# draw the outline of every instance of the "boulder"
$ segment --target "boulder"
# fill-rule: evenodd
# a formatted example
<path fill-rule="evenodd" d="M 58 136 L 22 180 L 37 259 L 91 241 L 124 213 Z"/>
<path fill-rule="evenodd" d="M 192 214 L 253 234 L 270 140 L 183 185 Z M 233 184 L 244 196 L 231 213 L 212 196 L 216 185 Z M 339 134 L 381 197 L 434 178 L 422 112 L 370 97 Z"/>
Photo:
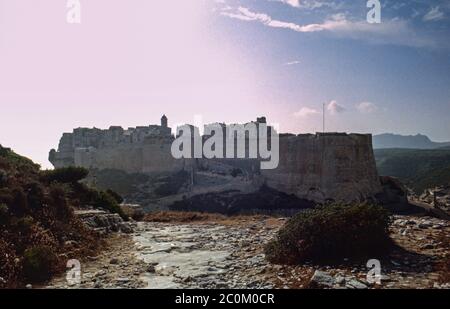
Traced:
<path fill-rule="evenodd" d="M 400 180 L 394 177 L 386 176 L 381 176 L 380 180 L 382 187 L 382 193 L 376 195 L 376 199 L 390 210 L 394 212 L 401 212 L 406 211 L 410 208 L 408 201 L 408 191 L 406 187 L 402 184 Z"/>
<path fill-rule="evenodd" d="M 336 281 L 333 277 L 333 276 L 326 272 L 318 270 L 316 270 L 312 278 L 311 277 L 310 286 L 312 288 L 318 289 L 325 288 L 330 288 L 330 289 L 334 287 L 336 283 Z"/>
<path fill-rule="evenodd" d="M 128 233 L 133 233 L 134 229 L 133 223 L 126 222 L 117 214 L 99 210 L 79 210 L 75 211 L 75 215 L 77 215 L 85 225 L 92 229 L 103 233 L 120 232 L 130 234 Z"/>

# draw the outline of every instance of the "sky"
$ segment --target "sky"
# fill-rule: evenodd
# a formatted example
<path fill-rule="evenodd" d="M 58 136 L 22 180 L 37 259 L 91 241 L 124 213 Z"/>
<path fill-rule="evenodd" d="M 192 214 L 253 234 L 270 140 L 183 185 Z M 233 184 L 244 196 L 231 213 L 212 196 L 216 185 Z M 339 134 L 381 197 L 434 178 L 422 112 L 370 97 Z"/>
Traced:
<path fill-rule="evenodd" d="M 369 133 L 425 134 L 435 141 L 450 140 L 450 0 L 381 0 L 381 24 L 367 23 L 367 0 L 151 0 L 80 0 L 80 23 L 67 23 L 69 0 L 0 0 L 0 143 L 36 161 L 46 168 L 51 166 L 47 159 L 49 150 L 57 147 L 61 135 L 78 127 L 107 128 L 112 125 L 120 125 L 125 128 L 159 123 L 162 114 L 166 114 L 172 127 L 182 123 L 193 123 L 195 115 L 201 115 L 204 122 L 244 123 L 265 115 L 270 123 L 277 123 L 281 132 L 312 133 L 322 130 L 322 110 L 325 105 L 326 131 Z"/>

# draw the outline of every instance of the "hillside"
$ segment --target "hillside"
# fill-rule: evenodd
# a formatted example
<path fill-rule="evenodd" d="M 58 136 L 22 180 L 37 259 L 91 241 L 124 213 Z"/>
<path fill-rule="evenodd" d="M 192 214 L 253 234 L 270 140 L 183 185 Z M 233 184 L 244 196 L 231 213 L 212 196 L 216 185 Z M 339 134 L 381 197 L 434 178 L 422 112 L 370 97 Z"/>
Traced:
<path fill-rule="evenodd" d="M 52 171 L 41 171 L 39 165 L 35 164 L 30 160 L 15 153 L 10 149 L 0 146 L 0 288 L 24 287 L 28 283 L 38 283 L 48 280 L 54 274 L 65 270 L 68 259 L 79 259 L 83 261 L 83 257 L 94 255 L 102 246 L 102 240 L 98 234 L 85 227 L 74 214 L 74 209 L 89 205 L 114 211 L 117 204 L 108 193 L 89 188 L 78 182 L 87 176 L 88 171 L 78 168 L 57 169 Z"/>
<path fill-rule="evenodd" d="M 376 149 L 374 150 L 378 170 L 380 175 L 387 176 L 393 176 L 398 178 L 417 193 L 420 193 L 427 188 L 441 185 L 450 184 L 450 149 L 435 149 L 431 150 L 411 149 Z"/>
<path fill-rule="evenodd" d="M 382 134 L 373 136 L 373 143 L 374 149 L 400 148 L 409 149 L 434 149 L 444 147 L 450 147 L 450 142 L 446 142 L 442 143 L 436 142 L 431 141 L 427 136 L 419 134 L 414 136 L 407 136 L 392 134 Z"/>

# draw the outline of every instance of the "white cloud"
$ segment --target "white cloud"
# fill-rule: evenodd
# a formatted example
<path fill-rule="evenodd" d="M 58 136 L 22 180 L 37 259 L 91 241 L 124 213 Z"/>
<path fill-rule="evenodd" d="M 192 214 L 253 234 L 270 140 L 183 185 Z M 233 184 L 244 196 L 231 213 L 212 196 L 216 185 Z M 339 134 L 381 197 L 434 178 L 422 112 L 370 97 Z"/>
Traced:
<path fill-rule="evenodd" d="M 264 13 L 260 13 L 254 12 L 244 7 L 239 7 L 235 13 L 223 12 L 221 14 L 228 17 L 238 19 L 245 21 L 256 21 L 261 23 L 267 26 L 277 28 L 283 28 L 292 30 L 298 32 L 313 32 L 327 30 L 332 30 L 338 28 L 341 24 L 341 26 L 345 25 L 346 21 L 341 14 L 334 15 L 332 19 L 328 20 L 321 24 L 311 24 L 303 26 L 294 23 L 277 20 L 272 19 L 270 16 Z"/>
<path fill-rule="evenodd" d="M 378 106 L 375 104 L 371 102 L 361 102 L 356 106 L 359 112 L 363 113 L 364 114 L 369 114 L 374 112 L 378 110 Z"/>
<path fill-rule="evenodd" d="M 300 25 L 295 23 L 273 19 L 269 14 L 254 12 L 244 7 L 240 7 L 232 11 L 222 11 L 221 14 L 230 18 L 251 22 L 259 22 L 269 27 L 287 29 L 294 31 L 303 33 L 322 32 L 328 32 L 338 37 L 359 40 L 364 40 L 370 43 L 379 44 L 389 44 L 416 47 L 438 47 L 437 43 L 432 38 L 418 35 L 411 27 L 411 26 L 406 20 L 400 19 L 385 20 L 380 24 L 369 24 L 366 20 L 355 21 L 348 19 L 346 15 L 341 13 L 332 15 L 321 23 L 315 23 L 304 25 Z"/>
<path fill-rule="evenodd" d="M 307 9 L 311 9 L 311 10 L 320 8 L 325 7 L 336 8 L 339 6 L 334 2 L 332 1 L 316 0 L 271 0 L 269 1 L 275 1 L 284 3 L 289 5 L 295 8 Z"/>
<path fill-rule="evenodd" d="M 315 115 L 320 113 L 318 110 L 306 107 L 302 107 L 300 110 L 294 113 L 294 116 L 298 118 L 303 118 Z"/>
<path fill-rule="evenodd" d="M 293 115 L 298 118 L 304 118 L 315 115 L 322 114 L 322 113 L 323 112 L 316 109 L 307 107 L 303 107 L 298 111 L 293 114 Z M 334 100 L 324 106 L 326 109 L 330 114 L 335 115 L 346 111 L 345 107 L 337 103 L 338 102 Z"/>
<path fill-rule="evenodd" d="M 345 111 L 346 110 L 345 107 L 337 103 L 337 101 L 333 100 L 327 106 L 327 110 L 333 115 L 341 113 Z"/>
<path fill-rule="evenodd" d="M 291 6 L 296 7 L 300 7 L 300 1 L 298 0 L 277 0 L 278 2 L 282 2 Z"/>
<path fill-rule="evenodd" d="M 295 61 L 292 61 L 284 63 L 285 66 L 289 66 L 296 65 L 302 63 L 298 60 L 293 60 Z"/>
<path fill-rule="evenodd" d="M 439 6 L 435 6 L 437 7 L 433 7 L 424 15 L 423 20 L 426 21 L 436 21 L 440 20 L 444 18 L 444 13 L 441 11 L 440 10 Z"/>

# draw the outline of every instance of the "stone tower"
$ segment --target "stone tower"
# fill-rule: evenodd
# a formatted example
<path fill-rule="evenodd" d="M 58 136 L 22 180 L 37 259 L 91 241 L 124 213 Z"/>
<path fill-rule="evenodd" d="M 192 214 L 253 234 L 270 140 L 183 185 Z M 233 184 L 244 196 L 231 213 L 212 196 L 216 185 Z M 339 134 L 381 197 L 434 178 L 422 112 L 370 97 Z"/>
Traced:
<path fill-rule="evenodd" d="M 165 128 L 169 127 L 168 126 L 168 119 L 164 114 L 161 119 L 161 126 Z"/>

